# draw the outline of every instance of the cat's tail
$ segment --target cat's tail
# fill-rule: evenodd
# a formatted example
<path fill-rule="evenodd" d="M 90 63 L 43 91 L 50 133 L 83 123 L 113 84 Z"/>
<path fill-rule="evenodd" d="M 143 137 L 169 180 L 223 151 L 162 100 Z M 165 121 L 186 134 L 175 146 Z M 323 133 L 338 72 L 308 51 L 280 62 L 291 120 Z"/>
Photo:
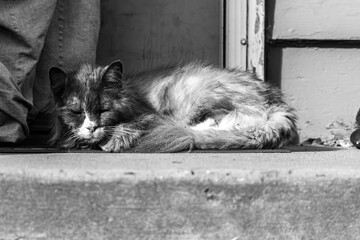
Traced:
<path fill-rule="evenodd" d="M 278 112 L 268 115 L 267 120 L 262 124 L 254 128 L 247 130 L 236 129 L 236 120 L 239 121 L 236 117 L 229 115 L 230 122 L 230 126 L 235 126 L 225 130 L 217 127 L 202 127 L 200 128 L 186 125 L 171 119 L 164 119 L 146 135 L 140 141 L 133 151 L 140 152 L 173 152 L 190 151 L 194 149 L 247 149 L 276 148 L 281 147 L 289 143 L 293 143 L 297 141 L 298 137 L 296 129 L 296 116 L 291 112 Z"/>

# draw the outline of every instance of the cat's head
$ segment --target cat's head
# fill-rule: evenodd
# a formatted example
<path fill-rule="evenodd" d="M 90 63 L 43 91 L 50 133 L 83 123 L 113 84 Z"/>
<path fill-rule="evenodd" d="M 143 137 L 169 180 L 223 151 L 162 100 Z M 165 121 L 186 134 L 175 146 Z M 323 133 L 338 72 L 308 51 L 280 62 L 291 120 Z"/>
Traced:
<path fill-rule="evenodd" d="M 66 148 L 70 148 L 82 146 L 88 148 L 92 148 L 106 138 L 112 127 L 118 123 L 121 113 L 118 108 L 114 106 L 117 102 L 121 101 L 121 97 L 115 93 L 121 91 L 122 79 L 122 65 L 120 61 L 116 61 L 106 67 L 95 67 L 86 64 L 81 66 L 77 71 L 65 72 L 59 68 L 55 67 L 50 69 L 49 74 L 52 89 L 56 102 L 59 119 L 54 136 L 51 142 L 56 142 L 61 138 L 61 145 Z"/>

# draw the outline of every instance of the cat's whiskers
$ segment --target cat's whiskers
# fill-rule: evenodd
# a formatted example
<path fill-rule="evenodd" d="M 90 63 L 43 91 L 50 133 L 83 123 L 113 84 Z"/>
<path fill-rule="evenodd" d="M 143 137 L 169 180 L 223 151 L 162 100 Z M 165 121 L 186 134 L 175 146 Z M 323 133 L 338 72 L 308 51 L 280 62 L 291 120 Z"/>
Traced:
<path fill-rule="evenodd" d="M 80 137 L 72 131 L 70 130 L 68 131 L 64 134 L 64 135 L 67 141 L 73 141 L 75 143 L 79 141 L 80 139 Z"/>

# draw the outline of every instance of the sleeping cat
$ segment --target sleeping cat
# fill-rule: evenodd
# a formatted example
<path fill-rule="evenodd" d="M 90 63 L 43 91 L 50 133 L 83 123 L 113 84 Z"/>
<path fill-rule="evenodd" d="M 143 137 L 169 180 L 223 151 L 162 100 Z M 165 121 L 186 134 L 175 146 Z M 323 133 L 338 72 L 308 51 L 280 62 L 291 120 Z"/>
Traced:
<path fill-rule="evenodd" d="M 185 63 L 174 66 L 167 66 L 124 77 L 121 61 L 116 61 L 105 67 L 96 67 L 84 64 L 78 70 L 66 73 L 58 68 L 51 68 L 49 73 L 53 92 L 57 103 L 58 119 L 52 143 L 58 143 L 61 148 L 99 148 L 111 152 L 133 151 L 138 152 L 176 152 L 194 149 L 243 149 L 276 148 L 297 140 L 296 123 L 296 115 L 293 108 L 286 104 L 280 91 L 266 83 L 255 78 L 252 74 L 235 69 L 223 69 L 200 63 Z"/>

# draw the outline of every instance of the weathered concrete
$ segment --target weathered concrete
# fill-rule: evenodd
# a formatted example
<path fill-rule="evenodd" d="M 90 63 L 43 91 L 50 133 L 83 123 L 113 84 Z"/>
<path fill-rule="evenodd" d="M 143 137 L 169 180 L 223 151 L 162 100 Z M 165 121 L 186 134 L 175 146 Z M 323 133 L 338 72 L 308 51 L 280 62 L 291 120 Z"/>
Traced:
<path fill-rule="evenodd" d="M 193 153 L 171 154 L 116 154 L 96 153 L 22 154 L 0 155 L 0 239 L 198 239 L 358 239 L 360 232 L 360 179 L 360 165 L 359 150 L 352 149 L 339 151 L 317 152 L 268 153 Z"/>
<path fill-rule="evenodd" d="M 207 179 L 224 182 L 226 180 L 237 182 L 259 182 L 264 177 L 268 178 L 270 176 L 280 180 L 291 179 L 289 180 L 316 178 L 320 176 L 327 176 L 327 178 L 360 178 L 360 152 L 354 148 L 345 150 L 333 151 L 314 151 L 282 153 L 249 153 L 245 152 L 213 153 L 191 153 L 169 154 L 132 154 L 92 153 L 65 153 L 43 154 L 8 154 L 0 155 L 0 173 L 2 177 L 11 176 L 12 178 L 16 176 L 46 179 L 51 181 L 58 180 L 80 180 L 111 181 L 125 178 L 131 180 L 143 180 L 173 178 L 178 180 Z"/>

